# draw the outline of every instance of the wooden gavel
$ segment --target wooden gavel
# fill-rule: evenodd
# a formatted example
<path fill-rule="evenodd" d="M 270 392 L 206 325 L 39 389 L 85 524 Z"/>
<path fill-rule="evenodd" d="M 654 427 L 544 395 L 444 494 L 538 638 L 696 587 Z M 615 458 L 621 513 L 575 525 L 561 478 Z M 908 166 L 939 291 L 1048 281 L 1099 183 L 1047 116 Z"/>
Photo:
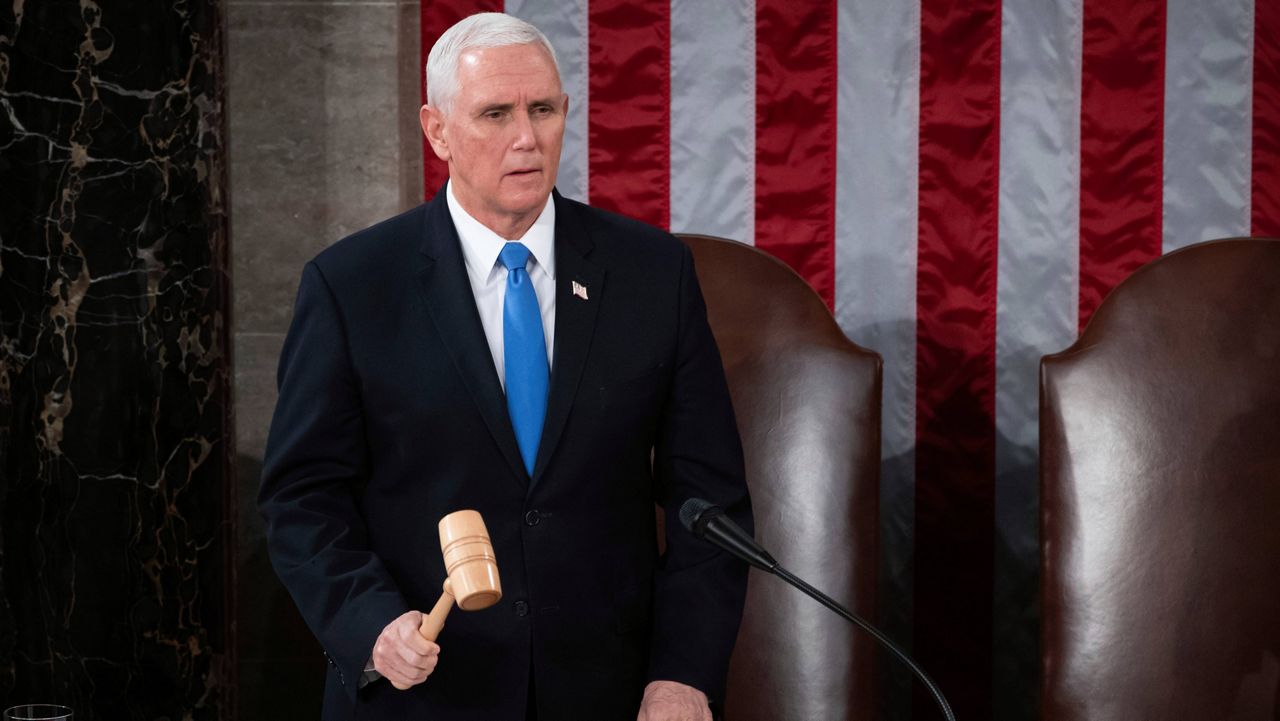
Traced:
<path fill-rule="evenodd" d="M 439 536 L 446 572 L 442 595 L 431 611 L 423 620 L 419 629 L 421 635 L 428 640 L 435 641 L 443 626 L 449 612 L 455 604 L 467 611 L 481 610 L 496 604 L 502 597 L 500 578 L 489 534 L 480 513 L 473 510 L 461 510 L 446 515 L 439 523 Z"/>
<path fill-rule="evenodd" d="M 435 641 L 443 627 L 448 615 L 455 603 L 465 611 L 481 610 L 496 604 L 502 595 L 500 579 L 490 537 L 481 515 L 475 510 L 461 510 L 446 515 L 438 524 L 440 542 L 446 570 L 446 578 L 443 583 L 443 593 L 429 614 L 424 617 L 419 629 L 420 634 L 429 641 Z M 409 688 L 394 684 L 400 691 Z"/>

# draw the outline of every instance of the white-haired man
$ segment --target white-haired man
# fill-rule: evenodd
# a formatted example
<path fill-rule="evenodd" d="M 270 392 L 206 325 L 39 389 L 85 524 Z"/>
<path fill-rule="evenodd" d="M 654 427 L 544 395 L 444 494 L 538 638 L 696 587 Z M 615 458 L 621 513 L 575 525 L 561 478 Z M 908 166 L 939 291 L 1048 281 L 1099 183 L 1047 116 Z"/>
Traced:
<path fill-rule="evenodd" d="M 533 26 L 503 14 L 482 14 L 463 20 L 440 37 L 428 59 L 428 104 L 421 109 L 421 125 L 435 153 L 449 165 L 449 181 L 431 202 L 337 242 L 306 266 L 280 365 L 280 395 L 272 425 L 260 497 L 273 563 L 330 659 L 323 718 L 666 721 L 708 719 L 721 698 L 745 594 L 746 567 L 668 523 L 665 554 L 657 555 L 655 502 L 672 518 L 689 497 L 710 498 L 749 530 L 751 523 L 740 445 L 722 369 L 687 248 L 661 230 L 562 198 L 554 189 L 568 105 L 551 45 Z M 490 530 L 504 591 L 502 602 L 488 610 L 452 615 L 436 645 L 419 636 L 420 609 L 433 603 L 445 576 L 434 528 L 439 517 L 461 508 L 479 509 Z"/>

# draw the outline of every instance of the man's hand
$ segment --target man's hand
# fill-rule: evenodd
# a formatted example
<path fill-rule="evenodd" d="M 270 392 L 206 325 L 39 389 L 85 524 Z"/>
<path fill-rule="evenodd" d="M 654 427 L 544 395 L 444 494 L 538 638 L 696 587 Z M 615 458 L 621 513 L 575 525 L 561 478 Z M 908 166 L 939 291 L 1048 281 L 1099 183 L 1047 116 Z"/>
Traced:
<path fill-rule="evenodd" d="M 375 670 L 390 681 L 397 689 L 403 690 L 423 682 L 432 672 L 436 666 L 440 649 L 438 645 L 425 639 L 418 631 L 424 615 L 417 611 L 409 611 L 387 625 L 376 640 L 372 655 Z"/>
<path fill-rule="evenodd" d="M 672 681 L 659 680 L 650 682 L 645 689 L 637 721 L 711 721 L 712 717 L 707 698 L 703 692 L 692 687 Z"/>

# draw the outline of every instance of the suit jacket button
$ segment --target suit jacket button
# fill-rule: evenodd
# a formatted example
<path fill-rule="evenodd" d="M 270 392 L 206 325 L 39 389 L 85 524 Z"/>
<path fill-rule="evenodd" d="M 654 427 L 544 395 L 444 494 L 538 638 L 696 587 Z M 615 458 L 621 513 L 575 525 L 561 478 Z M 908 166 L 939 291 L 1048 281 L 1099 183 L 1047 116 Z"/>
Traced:
<path fill-rule="evenodd" d="M 534 526 L 538 525 L 541 519 L 541 515 L 538 510 L 534 509 L 527 512 L 523 518 L 528 526 Z"/>
<path fill-rule="evenodd" d="M 529 607 L 526 601 L 516 601 L 514 604 L 514 609 L 516 616 L 521 617 L 527 616 L 529 612 Z"/>

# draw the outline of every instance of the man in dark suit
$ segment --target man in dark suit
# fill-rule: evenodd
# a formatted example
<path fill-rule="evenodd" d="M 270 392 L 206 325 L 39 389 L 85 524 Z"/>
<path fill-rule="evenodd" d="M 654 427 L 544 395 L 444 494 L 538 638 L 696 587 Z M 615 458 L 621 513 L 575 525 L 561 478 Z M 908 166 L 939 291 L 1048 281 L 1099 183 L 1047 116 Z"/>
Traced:
<path fill-rule="evenodd" d="M 661 230 L 563 198 L 553 191 L 568 104 L 549 43 L 535 28 L 503 14 L 485 14 L 464 20 L 441 37 L 428 60 L 429 103 L 421 111 L 423 129 L 437 155 L 449 163 L 450 181 L 429 203 L 341 240 L 306 265 L 279 370 L 279 399 L 270 432 L 260 499 L 273 564 L 329 658 L 324 719 L 584 719 L 662 721 L 711 718 L 707 706 L 720 702 L 745 594 L 746 566 L 686 533 L 675 521 L 679 506 L 691 496 L 709 499 L 751 529 L 740 445 L 721 365 L 688 249 Z M 419 610 L 435 602 L 445 576 L 435 525 L 443 515 L 466 507 L 480 511 L 490 532 L 505 595 L 489 610 L 452 614 L 436 645 L 418 636 Z M 655 502 L 666 513 L 666 551 L 657 554 Z"/>

